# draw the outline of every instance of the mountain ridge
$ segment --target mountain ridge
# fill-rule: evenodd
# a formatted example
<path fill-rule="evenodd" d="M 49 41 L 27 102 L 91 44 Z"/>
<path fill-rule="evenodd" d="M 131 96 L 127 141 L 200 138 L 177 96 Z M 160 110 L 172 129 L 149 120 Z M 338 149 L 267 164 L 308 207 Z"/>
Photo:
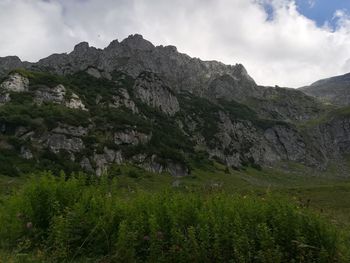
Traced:
<path fill-rule="evenodd" d="M 294 162 L 324 170 L 335 159 L 341 160 L 350 150 L 350 118 L 346 111 L 339 112 L 328 108 L 320 101 L 297 90 L 275 87 L 258 86 L 241 64 L 228 65 L 215 61 L 203 61 L 178 52 L 174 46 L 155 46 L 140 35 L 132 35 L 120 42 L 116 40 L 104 49 L 97 49 L 84 42 L 79 43 L 70 54 L 54 54 L 35 63 L 21 62 L 15 57 L 0 58 L 0 69 L 4 77 L 0 85 L 0 148 L 4 150 L 0 163 L 15 173 L 23 173 L 29 166 L 41 169 L 76 171 L 83 170 L 99 175 L 121 163 L 130 162 L 152 172 L 167 172 L 174 176 L 184 176 L 190 174 L 192 168 L 202 162 L 218 161 L 231 168 L 240 169 L 250 165 L 257 168 L 274 165 L 280 162 Z"/>
<path fill-rule="evenodd" d="M 90 47 L 87 42 L 82 42 L 76 45 L 71 53 L 54 54 L 42 59 L 35 63 L 22 62 L 22 66 L 29 69 L 42 70 L 47 70 L 61 75 L 73 73 L 80 70 L 85 70 L 89 65 L 93 65 L 100 70 L 108 73 L 116 69 L 124 71 L 134 77 L 138 76 L 143 70 L 154 72 L 165 76 L 178 89 L 187 83 L 191 83 L 187 86 L 197 86 L 205 83 L 205 79 L 209 79 L 216 75 L 224 73 L 233 76 L 238 80 L 242 78 L 246 81 L 255 84 L 254 80 L 249 76 L 243 65 L 237 64 L 233 66 L 224 64 L 217 61 L 203 61 L 197 58 L 192 58 L 185 54 L 179 53 L 175 46 L 155 46 L 150 42 L 144 39 L 141 35 L 135 34 L 130 36 L 122 41 L 114 40 L 108 46 L 103 49 L 98 49 L 94 47 Z M 13 68 L 18 67 L 18 61 L 13 58 Z M 175 68 L 180 68 L 180 72 L 172 72 Z M 203 83 L 198 78 L 204 78 Z M 190 71 L 186 76 L 182 75 L 189 71 Z M 186 81 L 180 81 L 183 77 Z M 11 67 L 11 62 L 7 64 Z M 176 74 L 181 75 L 176 78 Z"/>

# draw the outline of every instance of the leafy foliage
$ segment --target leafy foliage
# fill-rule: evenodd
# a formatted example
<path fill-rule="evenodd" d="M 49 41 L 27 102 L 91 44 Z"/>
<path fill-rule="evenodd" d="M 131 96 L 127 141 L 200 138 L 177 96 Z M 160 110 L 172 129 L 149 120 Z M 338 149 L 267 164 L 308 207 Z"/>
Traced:
<path fill-rule="evenodd" d="M 96 106 L 96 99 L 99 95 L 101 97 L 101 101 L 99 103 L 103 104 L 104 102 L 108 102 L 111 100 L 112 96 L 117 94 L 117 85 L 113 81 L 103 78 L 96 78 L 92 76 L 85 72 L 79 72 L 74 74 L 67 77 L 67 79 L 69 82 L 69 86 L 82 97 L 85 103 L 90 106 Z"/>
<path fill-rule="evenodd" d="M 18 73 L 22 75 L 23 76 L 28 78 L 32 87 L 41 86 L 41 85 L 45 85 L 49 87 L 53 87 L 58 85 L 61 84 L 65 85 L 68 84 L 67 80 L 65 77 L 56 75 L 41 71 L 31 71 L 24 69 L 19 68 L 12 71 L 8 74 L 14 73 Z"/>
<path fill-rule="evenodd" d="M 13 177 L 13 176 L 17 176 L 21 174 L 25 174 L 30 173 L 35 171 L 35 165 L 34 161 L 28 160 L 24 160 L 18 156 L 18 152 L 14 150 L 6 149 L 1 149 L 0 154 L 0 175 L 5 175 Z"/>
<path fill-rule="evenodd" d="M 235 197 L 224 194 L 215 194 L 205 195 L 185 193 L 164 192 L 156 194 L 137 193 L 125 199 L 116 192 L 117 180 L 110 181 L 106 178 L 91 178 L 84 175 L 73 176 L 68 178 L 63 174 L 58 179 L 48 174 L 42 174 L 28 182 L 19 193 L 13 195 L 0 205 L 0 224 L 7 227 L 0 228 L 0 249 L 16 248 L 17 253 L 27 253 L 39 249 L 46 252 L 48 257 L 57 261 L 72 261 L 80 259 L 107 259 L 118 262 L 338 262 L 342 260 L 340 242 L 336 231 L 325 222 L 307 211 L 273 196 L 263 199 L 256 197 Z"/>
<path fill-rule="evenodd" d="M 56 127 L 57 123 L 66 123 L 71 125 L 75 125 L 78 123 L 84 126 L 88 125 L 89 119 L 88 121 L 89 113 L 85 111 L 81 110 L 71 109 L 60 105 L 52 104 L 44 104 L 39 106 L 32 104 L 23 104 L 11 103 L 0 107 L 0 122 L 13 128 L 20 126 L 31 127 L 29 128 L 36 129 L 45 128 L 46 125 L 50 128 Z"/>

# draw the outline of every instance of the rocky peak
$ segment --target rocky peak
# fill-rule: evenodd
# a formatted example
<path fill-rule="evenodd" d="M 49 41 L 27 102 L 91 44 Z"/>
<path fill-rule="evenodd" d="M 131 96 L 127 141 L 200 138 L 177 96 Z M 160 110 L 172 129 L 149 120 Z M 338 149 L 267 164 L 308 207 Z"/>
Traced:
<path fill-rule="evenodd" d="M 5 57 L 0 57 L 0 76 L 5 74 L 9 72 L 7 71 L 13 70 L 13 69 L 22 67 L 23 64 L 21 60 L 16 56 L 9 56 Z"/>
<path fill-rule="evenodd" d="M 170 45 L 166 46 L 161 45 L 156 47 L 159 49 L 161 49 L 165 51 L 165 53 L 171 54 L 178 53 L 177 47 L 175 46 Z"/>
<path fill-rule="evenodd" d="M 118 50 L 120 49 L 120 45 L 121 45 L 119 41 L 117 39 L 112 41 L 111 41 L 109 45 L 103 50 L 107 51 L 105 50 L 109 51 L 114 50 Z"/>
<path fill-rule="evenodd" d="M 20 65 L 22 62 L 19 57 L 15 56 L 9 56 L 5 57 L 0 57 L 0 66 L 3 67 L 11 67 L 13 66 Z"/>
<path fill-rule="evenodd" d="M 102 50 L 91 47 L 87 42 L 83 42 L 75 46 L 74 50 L 68 54 L 58 54 L 52 55 L 31 65 L 25 65 L 25 67 L 37 70 L 43 70 L 62 75 L 71 74 L 79 71 L 83 71 L 91 67 L 98 69 L 107 75 L 115 70 L 124 72 L 132 77 L 136 78 L 143 72 L 153 72 L 159 74 L 166 85 L 176 92 L 185 91 L 201 96 L 209 95 L 208 90 L 212 85 L 212 81 L 224 75 L 229 75 L 233 80 L 221 87 L 216 86 L 222 82 L 215 82 L 215 94 L 219 97 L 226 97 L 226 92 L 218 94 L 228 85 L 234 84 L 234 88 L 230 87 L 232 92 L 238 90 L 240 94 L 244 93 L 246 97 L 255 96 L 256 85 L 254 81 L 248 74 L 245 68 L 241 65 L 228 65 L 215 61 L 203 61 L 178 52 L 175 46 L 159 46 L 155 47 L 152 43 L 146 40 L 140 34 L 135 34 L 128 37 L 120 42 L 117 40 L 111 42 L 109 46 Z M 0 76 L 3 68 L 0 61 Z M 232 96 L 228 98 L 231 99 L 238 96 Z"/>
<path fill-rule="evenodd" d="M 236 76 L 237 75 L 244 79 L 245 78 L 249 80 L 250 81 L 255 83 L 255 81 L 249 76 L 248 72 L 245 67 L 241 64 L 236 64 L 234 68 L 234 72 Z"/>
<path fill-rule="evenodd" d="M 74 51 L 72 52 L 77 53 L 86 53 L 89 49 L 90 47 L 88 42 L 82 42 L 78 44 L 74 47 Z"/>

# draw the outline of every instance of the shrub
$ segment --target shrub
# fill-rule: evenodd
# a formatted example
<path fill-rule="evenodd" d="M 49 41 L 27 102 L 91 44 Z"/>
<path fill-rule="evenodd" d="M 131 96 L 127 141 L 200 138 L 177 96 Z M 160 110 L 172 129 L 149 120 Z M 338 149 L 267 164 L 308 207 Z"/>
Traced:
<path fill-rule="evenodd" d="M 21 191 L 4 201 L 0 208 L 0 249 L 10 249 L 15 247 L 19 253 L 29 252 L 38 249 L 46 251 L 48 257 L 57 261 L 73 261 L 77 259 L 107 259 L 113 262 L 341 262 L 340 241 L 335 230 L 321 219 L 305 210 L 278 198 L 269 197 L 265 200 L 257 197 L 235 197 L 224 194 L 215 194 L 205 195 L 185 193 L 165 192 L 154 194 L 138 193 L 122 198 L 116 190 L 117 181 L 110 181 L 106 178 L 89 178 L 81 175 L 68 178 L 62 174 L 58 179 L 47 173 L 31 180 Z"/>
<path fill-rule="evenodd" d="M 57 86 L 58 84 L 62 84 L 67 85 L 68 83 L 65 77 L 52 74 L 47 72 L 41 71 L 31 71 L 24 69 L 20 68 L 12 71 L 11 72 L 11 73 L 15 72 L 20 74 L 25 77 L 27 77 L 30 81 L 30 85 L 32 86 L 45 85 L 51 87 Z"/>
<path fill-rule="evenodd" d="M 36 171 L 36 164 L 34 160 L 26 160 L 19 157 L 17 152 L 13 150 L 5 149 L 1 149 L 0 154 L 0 165 L 1 169 L 0 174 L 2 175 L 6 175 L 11 177 L 18 176 L 22 174 L 31 173 L 35 171 Z"/>

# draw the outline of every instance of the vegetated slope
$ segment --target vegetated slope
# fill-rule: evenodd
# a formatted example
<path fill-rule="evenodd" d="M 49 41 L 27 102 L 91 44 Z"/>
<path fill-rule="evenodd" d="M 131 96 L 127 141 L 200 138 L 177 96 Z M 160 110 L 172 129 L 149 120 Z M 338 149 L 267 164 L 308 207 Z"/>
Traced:
<path fill-rule="evenodd" d="M 89 47 L 87 43 L 80 43 L 70 54 L 55 54 L 36 63 L 23 63 L 14 57 L 1 58 L 3 77 L 0 86 L 0 161 L 3 174 L 12 175 L 47 169 L 57 173 L 61 170 L 68 172 L 82 170 L 99 175 L 121 163 L 131 162 L 149 171 L 160 173 L 166 172 L 176 176 L 188 175 L 194 167 L 202 162 L 216 160 L 233 169 L 251 165 L 258 168 L 273 165 L 281 161 L 292 161 L 322 169 L 335 159 L 339 162 L 349 151 L 350 139 L 347 127 L 348 117 L 344 115 L 336 118 L 343 124 L 334 126 L 334 119 L 323 119 L 322 126 L 307 125 L 326 116 L 328 110 L 322 103 L 300 91 L 276 87 L 262 87 L 255 84 L 242 65 L 228 66 L 215 61 L 205 62 L 180 53 L 173 47 L 155 47 L 137 34 L 120 42 L 114 41 L 106 48 L 102 50 Z M 22 69 L 10 70 L 20 65 Z"/>
<path fill-rule="evenodd" d="M 300 88 L 303 92 L 311 96 L 313 96 L 325 102 L 331 103 L 335 105 L 342 106 L 346 106 L 350 105 L 350 74 L 346 74 L 344 75 L 338 76 L 317 81 L 309 86 L 304 87 Z"/>

